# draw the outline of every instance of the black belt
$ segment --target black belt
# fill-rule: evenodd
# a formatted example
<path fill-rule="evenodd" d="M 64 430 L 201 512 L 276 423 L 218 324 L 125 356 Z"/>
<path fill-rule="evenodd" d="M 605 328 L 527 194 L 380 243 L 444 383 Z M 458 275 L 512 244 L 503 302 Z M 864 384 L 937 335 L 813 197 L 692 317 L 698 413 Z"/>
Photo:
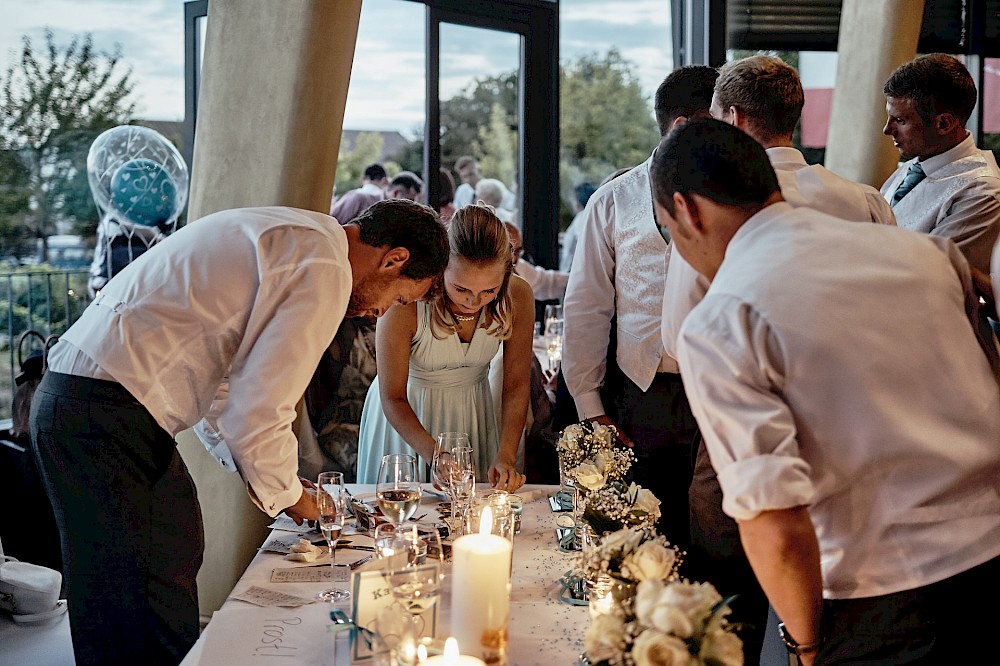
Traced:
<path fill-rule="evenodd" d="M 44 374 L 39 389 L 72 398 L 100 402 L 109 402 L 121 405 L 143 406 L 126 388 L 117 382 L 61 373 L 49 370 Z"/>

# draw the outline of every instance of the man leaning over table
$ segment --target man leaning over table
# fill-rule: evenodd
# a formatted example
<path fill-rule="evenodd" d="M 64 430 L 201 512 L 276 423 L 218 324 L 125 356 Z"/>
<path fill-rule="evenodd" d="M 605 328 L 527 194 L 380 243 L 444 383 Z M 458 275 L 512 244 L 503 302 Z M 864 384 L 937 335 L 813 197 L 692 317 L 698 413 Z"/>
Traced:
<path fill-rule="evenodd" d="M 724 493 L 723 509 L 737 521 L 746 553 L 773 607 L 784 622 L 782 637 L 803 663 L 978 663 L 996 650 L 989 643 L 1000 613 L 989 592 L 1000 577 L 1000 446 L 1000 395 L 973 329 L 977 310 L 967 264 L 951 241 L 874 225 L 847 225 L 819 212 L 786 204 L 762 146 L 738 129 L 714 120 L 691 122 L 662 141 L 651 166 L 656 206 L 683 257 L 712 282 L 707 293 L 681 326 L 678 354 L 685 385 Z"/>
<path fill-rule="evenodd" d="M 195 489 L 174 444 L 175 434 L 207 418 L 204 430 L 219 435 L 212 452 L 224 465 L 239 471 L 254 502 L 271 517 L 283 511 L 298 522 L 316 517 L 315 503 L 297 478 L 297 445 L 291 429 L 296 404 L 344 316 L 381 316 L 391 305 L 420 299 L 443 271 L 448 255 L 445 230 L 431 209 L 405 200 L 378 202 L 345 227 L 323 214 L 283 207 L 238 209 L 215 213 L 186 226 L 118 273 L 51 351 L 48 370 L 34 397 L 30 436 L 61 531 L 74 649 L 78 665 L 127 663 L 139 657 L 144 664 L 177 664 L 198 637 L 198 609 L 195 578 L 201 563 L 204 539 Z"/>

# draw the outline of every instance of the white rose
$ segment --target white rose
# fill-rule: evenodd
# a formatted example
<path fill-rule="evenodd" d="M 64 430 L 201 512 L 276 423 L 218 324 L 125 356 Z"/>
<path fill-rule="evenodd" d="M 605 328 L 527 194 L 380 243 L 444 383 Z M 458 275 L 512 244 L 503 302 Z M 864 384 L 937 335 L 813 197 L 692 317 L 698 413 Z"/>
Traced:
<path fill-rule="evenodd" d="M 637 550 L 625 559 L 622 566 L 623 573 L 630 578 L 638 581 L 653 580 L 665 580 L 672 572 L 675 560 L 675 552 L 655 541 L 647 541 L 639 546 Z"/>
<path fill-rule="evenodd" d="M 574 442 L 583 436 L 585 432 L 582 426 L 578 424 L 574 424 L 567 427 L 563 432 L 562 438 L 570 442 Z"/>
<path fill-rule="evenodd" d="M 611 465 L 614 461 L 614 455 L 612 451 L 600 450 L 594 456 L 594 463 L 596 467 L 601 473 L 602 475 L 606 476 Z"/>
<path fill-rule="evenodd" d="M 642 532 L 629 528 L 625 528 L 606 535 L 601 538 L 600 547 L 601 551 L 608 554 L 616 552 L 621 552 L 626 553 L 634 551 L 639 545 L 643 538 Z"/>
<path fill-rule="evenodd" d="M 572 469 L 570 474 L 580 485 L 589 490 L 597 490 L 601 488 L 605 485 L 605 479 L 603 475 L 594 464 L 588 463 L 583 463 Z"/>
<path fill-rule="evenodd" d="M 653 629 L 647 629 L 635 639 L 631 653 L 633 659 L 636 666 L 687 666 L 692 663 L 697 664 L 690 653 L 685 643 L 679 638 L 662 633 Z"/>
<path fill-rule="evenodd" d="M 614 432 L 604 425 L 597 425 L 594 430 L 594 437 L 602 444 L 604 448 L 609 448 L 612 446 L 614 439 Z"/>
<path fill-rule="evenodd" d="M 712 609 L 722 598 L 710 583 L 694 583 L 687 581 L 678 581 L 667 585 L 663 595 L 663 602 L 675 606 L 694 620 L 701 622 L 707 619 Z"/>
<path fill-rule="evenodd" d="M 690 637 L 694 633 L 695 627 L 691 618 L 683 609 L 670 601 L 669 596 L 669 587 L 658 580 L 650 579 L 639 583 L 635 600 L 635 608 L 636 616 L 642 625 L 654 628 L 662 632 L 684 638 Z"/>
<path fill-rule="evenodd" d="M 654 520 L 658 520 L 660 516 L 660 501 L 649 489 L 638 487 L 635 501 L 633 507 L 641 510 L 652 516 Z"/>
<path fill-rule="evenodd" d="M 719 629 L 715 629 L 706 633 L 703 640 L 699 657 L 706 662 L 711 661 L 722 666 L 743 666 L 743 651 L 741 639 L 733 633 Z"/>
<path fill-rule="evenodd" d="M 587 655 L 591 663 L 598 663 L 602 661 L 608 661 L 620 656 L 624 650 L 625 644 L 625 628 L 624 621 L 615 614 L 595 616 L 591 621 L 584 638 L 584 644 Z"/>

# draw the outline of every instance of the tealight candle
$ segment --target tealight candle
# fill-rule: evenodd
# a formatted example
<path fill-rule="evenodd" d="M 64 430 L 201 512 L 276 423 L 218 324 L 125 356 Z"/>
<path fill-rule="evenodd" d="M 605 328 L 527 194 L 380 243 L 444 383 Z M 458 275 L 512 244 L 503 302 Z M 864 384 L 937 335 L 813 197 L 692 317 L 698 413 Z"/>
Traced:
<path fill-rule="evenodd" d="M 458 643 L 454 637 L 449 637 L 446 642 L 443 655 L 429 657 L 422 663 L 428 666 L 485 666 L 485 662 L 475 657 L 467 655 L 461 655 L 459 652 Z"/>
<path fill-rule="evenodd" d="M 510 597 L 510 574 L 512 562 L 512 542 L 502 537 L 488 533 L 492 524 L 492 512 L 488 506 L 483 511 L 479 534 L 470 534 L 456 539 L 453 545 L 453 572 L 451 629 L 466 653 L 481 657 L 488 653 L 490 657 L 506 651 Z"/>

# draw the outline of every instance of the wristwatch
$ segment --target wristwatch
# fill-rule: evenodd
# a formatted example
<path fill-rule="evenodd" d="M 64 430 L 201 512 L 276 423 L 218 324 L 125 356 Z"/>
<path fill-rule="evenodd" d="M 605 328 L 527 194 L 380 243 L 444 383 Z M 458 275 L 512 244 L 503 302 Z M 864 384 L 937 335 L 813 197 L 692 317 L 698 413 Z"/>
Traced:
<path fill-rule="evenodd" d="M 818 650 L 818 641 L 808 644 L 799 644 L 791 635 L 786 628 L 784 623 L 779 623 L 778 628 L 780 637 L 789 653 L 798 656 L 814 653 Z"/>

